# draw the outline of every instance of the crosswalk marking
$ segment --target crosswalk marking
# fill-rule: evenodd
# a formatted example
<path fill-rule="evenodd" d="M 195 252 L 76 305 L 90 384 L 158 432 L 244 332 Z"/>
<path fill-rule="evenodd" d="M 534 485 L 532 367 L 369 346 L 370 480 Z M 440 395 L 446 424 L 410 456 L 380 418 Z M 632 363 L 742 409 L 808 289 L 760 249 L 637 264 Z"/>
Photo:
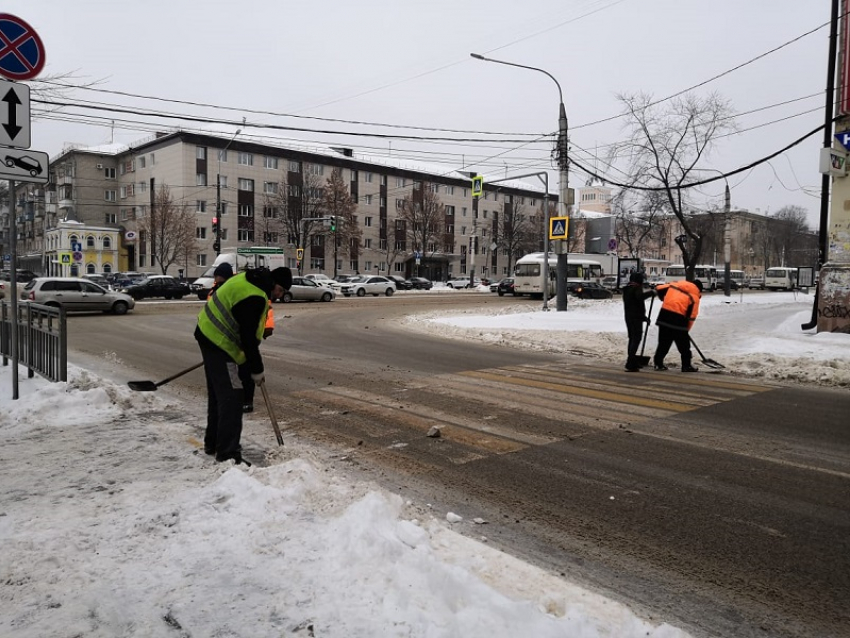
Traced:
<path fill-rule="evenodd" d="M 772 389 L 756 383 L 729 379 L 694 378 L 701 375 L 685 375 L 672 371 L 665 373 L 645 372 L 637 375 L 599 367 L 548 364 L 511 366 L 489 369 L 463 371 L 410 381 L 406 387 L 362 390 L 337 385 L 294 393 L 295 397 L 323 406 L 322 418 L 345 414 L 347 431 L 329 432 L 340 440 L 370 440 L 371 453 L 386 455 L 408 454 L 406 464 L 414 458 L 421 467 L 439 468 L 440 458 L 452 464 L 464 464 L 491 456 L 518 452 L 530 446 L 540 446 L 586 434 L 588 429 L 607 430 L 634 426 L 643 422 L 658 422 L 662 419 Z M 441 438 L 436 441 L 424 436 L 433 425 L 441 429 Z M 433 403 L 447 403 L 451 411 L 443 410 Z M 456 410 L 457 405 L 467 405 L 469 410 Z M 430 402 L 437 395 L 440 401 Z"/>

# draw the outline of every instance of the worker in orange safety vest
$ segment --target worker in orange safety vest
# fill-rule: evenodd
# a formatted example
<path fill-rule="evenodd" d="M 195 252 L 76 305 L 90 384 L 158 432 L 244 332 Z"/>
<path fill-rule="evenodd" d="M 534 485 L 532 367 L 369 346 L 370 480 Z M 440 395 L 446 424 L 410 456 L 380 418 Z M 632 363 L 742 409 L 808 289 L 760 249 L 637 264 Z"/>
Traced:
<path fill-rule="evenodd" d="M 703 284 L 698 280 L 696 282 L 680 281 L 656 286 L 655 290 L 658 297 L 663 303 L 656 320 L 659 331 L 657 347 L 654 356 L 654 370 L 668 370 L 664 360 L 674 342 L 681 356 L 681 372 L 695 372 L 699 370 L 691 364 L 692 358 L 689 333 L 698 315 Z"/>

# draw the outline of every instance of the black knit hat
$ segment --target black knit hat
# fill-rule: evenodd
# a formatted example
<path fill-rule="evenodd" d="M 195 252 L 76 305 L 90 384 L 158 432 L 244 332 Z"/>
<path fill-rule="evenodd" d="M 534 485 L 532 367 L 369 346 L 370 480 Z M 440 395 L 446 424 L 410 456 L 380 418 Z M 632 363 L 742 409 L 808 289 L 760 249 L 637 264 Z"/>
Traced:
<path fill-rule="evenodd" d="M 233 270 L 231 264 L 227 262 L 225 262 L 217 266 L 214 272 L 214 277 L 222 277 L 226 279 L 230 278 L 233 274 Z"/>
<path fill-rule="evenodd" d="M 644 277 L 643 273 L 637 272 L 633 272 L 630 276 L 630 282 L 635 283 L 642 284 L 644 281 Z"/>
<path fill-rule="evenodd" d="M 290 268 L 286 267 L 278 267 L 270 272 L 275 284 L 279 285 L 285 289 L 289 289 L 292 284 L 292 274 Z"/>

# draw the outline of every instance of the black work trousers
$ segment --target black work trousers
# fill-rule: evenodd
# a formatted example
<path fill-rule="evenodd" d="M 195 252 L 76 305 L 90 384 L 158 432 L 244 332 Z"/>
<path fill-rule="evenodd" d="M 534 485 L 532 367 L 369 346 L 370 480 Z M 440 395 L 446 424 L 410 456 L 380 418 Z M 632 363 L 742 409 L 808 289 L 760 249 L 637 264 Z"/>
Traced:
<path fill-rule="evenodd" d="M 637 353 L 641 343 L 643 335 L 643 331 L 645 323 L 642 317 L 636 318 L 627 317 L 626 322 L 628 338 L 627 357 L 626 368 L 639 368 L 640 366 L 637 357 Z"/>
<path fill-rule="evenodd" d="M 240 455 L 241 447 L 243 389 L 237 364 L 230 356 L 217 347 L 200 344 L 200 348 L 203 359 L 208 393 L 207 422 L 204 440 L 205 451 L 215 451 L 217 460 L 232 458 Z"/>
<path fill-rule="evenodd" d="M 658 324 L 659 331 L 657 348 L 654 355 L 654 362 L 656 366 L 663 365 L 664 359 L 668 353 L 672 344 L 675 343 L 681 357 L 682 369 L 691 366 L 692 356 L 689 334 L 686 329 L 680 329 Z"/>

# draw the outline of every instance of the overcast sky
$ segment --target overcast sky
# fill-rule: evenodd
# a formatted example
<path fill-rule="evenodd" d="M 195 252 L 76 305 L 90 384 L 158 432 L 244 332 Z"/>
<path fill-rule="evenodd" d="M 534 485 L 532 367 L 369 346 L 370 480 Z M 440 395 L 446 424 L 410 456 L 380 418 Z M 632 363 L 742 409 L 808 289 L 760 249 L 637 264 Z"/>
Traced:
<path fill-rule="evenodd" d="M 570 127 L 571 155 L 588 166 L 624 135 L 623 119 L 591 124 L 622 112 L 616 95 L 641 91 L 661 99 L 705 81 L 814 30 L 795 42 L 695 90 L 699 96 L 716 91 L 732 103 L 740 133 L 721 140 L 705 166 L 727 172 L 766 156 L 822 124 L 829 26 L 830 0 L 712 0 L 548 0 L 463 3 L 446 0 L 422 2 L 387 0 L 298 2 L 150 0 L 141 5 L 91 0 L 76 0 L 71 11 L 63 3 L 8 0 L 2 9 L 29 22 L 41 36 L 48 54 L 44 75 L 75 72 L 77 81 L 98 81 L 97 89 L 197 103 L 192 105 L 80 90 L 73 93 L 73 100 L 122 105 L 136 111 L 164 111 L 212 119 L 319 129 L 442 137 L 485 138 L 478 131 L 501 133 L 486 144 L 325 135 L 313 132 L 283 133 L 247 126 L 239 137 L 261 139 L 271 134 L 374 151 L 497 177 L 551 168 L 548 144 L 509 142 L 557 130 L 558 94 L 553 81 L 539 73 L 471 59 L 469 52 L 545 69 L 561 83 Z M 818 219 L 820 179 L 817 157 L 823 134 L 819 133 L 761 168 L 729 178 L 733 207 L 773 212 L 790 203 L 807 208 L 813 225 Z M 33 149 L 56 155 L 66 143 L 133 142 L 170 127 L 228 130 L 227 126 L 73 108 L 60 120 L 43 118 L 33 123 Z M 470 133 L 382 128 L 279 116 L 272 113 L 465 131 Z M 697 201 L 722 206 L 722 182 L 694 195 Z M 588 176 L 575 168 L 570 173 L 570 186 L 584 186 Z M 624 176 L 600 161 L 596 167 L 615 180 Z M 550 187 L 557 192 L 555 172 Z"/>

